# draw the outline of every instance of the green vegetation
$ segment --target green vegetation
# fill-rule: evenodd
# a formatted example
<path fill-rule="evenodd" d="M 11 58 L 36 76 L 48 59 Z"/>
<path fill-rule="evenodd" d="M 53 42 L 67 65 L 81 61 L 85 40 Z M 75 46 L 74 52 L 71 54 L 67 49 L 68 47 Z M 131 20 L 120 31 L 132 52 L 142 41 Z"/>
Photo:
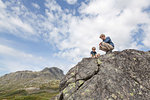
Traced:
<path fill-rule="evenodd" d="M 5 95 L 3 96 L 9 97 L 7 96 L 19 95 L 27 95 L 27 92 L 24 90 L 15 90 L 17 91 L 13 91 L 9 93 L 8 93 Z"/>
<path fill-rule="evenodd" d="M 8 95 L 10 96 L 6 95 L 0 96 L 0 100 L 6 99 L 7 100 L 48 100 L 54 96 L 55 96 L 59 93 L 58 92 L 52 93 L 45 92 L 41 92 L 34 94 L 35 93 L 31 94 L 21 94 L 23 93 L 19 94 L 16 94 L 10 93 L 14 95 Z"/>
<path fill-rule="evenodd" d="M 55 81 L 44 84 L 43 83 L 40 87 L 41 90 L 47 89 L 58 90 L 60 82 L 61 81 L 56 80 L 58 81 L 55 80 Z"/>
<path fill-rule="evenodd" d="M 25 87 L 19 88 L 21 87 L 17 88 L 12 87 L 14 88 L 11 88 L 10 87 L 4 88 L 0 87 L 0 100 L 4 100 L 2 99 L 7 100 L 51 100 L 49 99 L 55 96 L 60 92 L 58 92 L 59 90 L 59 85 L 60 81 L 50 81 L 50 82 L 42 84 L 39 86 L 39 90 L 35 90 L 31 91 L 31 90 L 29 91 L 24 88 Z M 27 88 L 29 88 L 28 86 Z"/>
<path fill-rule="evenodd" d="M 0 78 L 0 100 L 49 100 L 54 96 L 55 96 L 59 93 L 59 89 L 60 79 L 64 76 L 63 73 L 59 73 L 57 72 L 62 72 L 60 69 L 56 68 L 52 67 L 54 68 L 46 68 L 43 70 L 38 72 L 26 71 L 18 71 L 13 73 L 7 74 L 1 77 Z"/>

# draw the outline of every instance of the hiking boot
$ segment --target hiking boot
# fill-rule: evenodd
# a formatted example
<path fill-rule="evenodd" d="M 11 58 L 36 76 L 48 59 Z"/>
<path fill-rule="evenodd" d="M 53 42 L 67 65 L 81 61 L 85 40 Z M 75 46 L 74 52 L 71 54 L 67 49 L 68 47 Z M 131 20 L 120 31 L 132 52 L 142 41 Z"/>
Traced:
<path fill-rule="evenodd" d="M 112 50 L 108 51 L 105 53 L 108 54 L 112 53 Z"/>

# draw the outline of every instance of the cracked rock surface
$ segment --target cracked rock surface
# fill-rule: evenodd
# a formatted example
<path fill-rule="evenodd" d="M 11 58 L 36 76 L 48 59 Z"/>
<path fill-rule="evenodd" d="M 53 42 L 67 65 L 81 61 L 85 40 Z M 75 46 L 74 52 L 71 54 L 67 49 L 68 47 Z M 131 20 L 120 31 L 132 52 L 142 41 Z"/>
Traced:
<path fill-rule="evenodd" d="M 60 86 L 60 94 L 53 98 L 55 100 L 150 100 L 150 52 L 146 52 L 134 50 L 129 49 L 131 50 L 126 50 L 119 52 L 117 51 L 109 54 L 103 55 L 98 58 L 85 58 L 74 67 L 71 69 L 69 71 L 66 75 L 61 81 Z M 99 64 L 97 63 L 99 58 Z"/>

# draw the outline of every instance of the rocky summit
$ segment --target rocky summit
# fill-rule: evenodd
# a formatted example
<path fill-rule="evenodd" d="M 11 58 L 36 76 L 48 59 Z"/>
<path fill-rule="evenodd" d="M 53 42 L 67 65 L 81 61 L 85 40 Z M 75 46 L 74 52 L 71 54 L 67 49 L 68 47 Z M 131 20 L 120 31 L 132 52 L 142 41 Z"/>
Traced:
<path fill-rule="evenodd" d="M 125 50 L 120 52 L 118 51 L 104 55 L 103 55 L 98 58 L 85 58 L 74 67 L 71 69 L 69 71 L 66 75 L 61 81 L 60 86 L 60 93 L 54 98 L 52 99 L 57 100 L 150 100 L 150 52 L 146 52 L 134 50 L 130 49 L 131 50 Z"/>

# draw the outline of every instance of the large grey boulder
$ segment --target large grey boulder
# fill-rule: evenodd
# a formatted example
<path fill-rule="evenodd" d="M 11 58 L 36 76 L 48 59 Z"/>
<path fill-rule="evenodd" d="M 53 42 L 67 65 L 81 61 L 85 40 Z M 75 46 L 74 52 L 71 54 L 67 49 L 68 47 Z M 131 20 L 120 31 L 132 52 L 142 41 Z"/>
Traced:
<path fill-rule="evenodd" d="M 69 71 L 66 75 L 61 81 L 60 86 L 60 94 L 53 98 L 55 100 L 150 100 L 150 52 L 146 52 L 134 50 L 125 50 L 121 52 L 115 52 L 108 54 L 100 56 L 98 59 L 94 58 L 85 58 L 74 67 L 71 69 Z"/>

